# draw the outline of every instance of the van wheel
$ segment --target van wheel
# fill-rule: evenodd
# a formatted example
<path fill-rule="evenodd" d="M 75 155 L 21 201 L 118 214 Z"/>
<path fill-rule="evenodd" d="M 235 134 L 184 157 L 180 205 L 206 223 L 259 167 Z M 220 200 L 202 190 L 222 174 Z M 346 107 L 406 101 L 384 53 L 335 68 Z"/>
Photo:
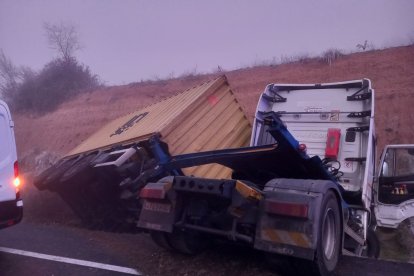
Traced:
<path fill-rule="evenodd" d="M 318 230 L 318 235 L 317 250 L 315 254 L 315 258 L 312 265 L 314 274 L 319 275 L 328 275 L 333 272 L 337 265 L 340 253 L 341 243 L 341 229 L 340 212 L 336 196 L 332 191 L 328 191 L 324 197 L 322 205 L 319 225 Z"/>

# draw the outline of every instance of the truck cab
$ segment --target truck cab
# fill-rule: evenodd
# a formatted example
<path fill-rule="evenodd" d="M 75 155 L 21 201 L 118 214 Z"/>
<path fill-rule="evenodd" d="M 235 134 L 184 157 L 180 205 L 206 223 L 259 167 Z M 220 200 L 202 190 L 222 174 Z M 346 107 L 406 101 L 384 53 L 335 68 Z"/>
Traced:
<path fill-rule="evenodd" d="M 374 91 L 371 87 L 371 82 L 367 79 L 324 84 L 271 84 L 267 86 L 260 99 L 257 108 L 251 141 L 251 146 L 275 143 L 267 131 L 267 127 L 263 123 L 263 118 L 270 113 L 274 113 L 281 118 L 292 135 L 302 144 L 306 146 L 308 156 L 318 156 L 322 159 L 329 171 L 335 175 L 337 181 L 345 191 L 344 195 L 352 204 L 361 204 L 366 209 L 370 208 L 372 195 L 371 190 L 374 174 L 375 152 L 374 105 Z"/>
<path fill-rule="evenodd" d="M 384 149 L 380 161 L 380 169 L 376 178 L 374 189 L 375 193 L 375 207 L 374 207 L 377 225 L 382 227 L 397 228 L 400 223 L 409 218 L 414 216 L 414 144 L 401 144 L 399 145 L 387 145 Z"/>
<path fill-rule="evenodd" d="M 11 117 L 10 111 L 6 103 L 0 100 L 0 178 L 0 229 L 3 228 L 14 225 L 21 221 L 23 212 L 23 202 L 21 198 L 19 189 L 20 183 L 16 147 L 13 128 L 14 124 Z"/>

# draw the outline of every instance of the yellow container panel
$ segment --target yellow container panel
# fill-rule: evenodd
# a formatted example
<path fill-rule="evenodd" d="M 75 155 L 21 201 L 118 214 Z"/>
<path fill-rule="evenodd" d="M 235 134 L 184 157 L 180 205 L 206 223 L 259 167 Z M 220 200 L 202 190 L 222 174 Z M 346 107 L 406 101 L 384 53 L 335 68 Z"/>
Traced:
<path fill-rule="evenodd" d="M 109 123 L 86 140 L 68 154 L 67 156 L 71 156 L 100 149 L 106 149 L 116 145 L 124 145 L 145 140 L 155 133 L 160 133 L 162 141 L 166 142 L 172 155 L 227 148 L 235 148 L 249 145 L 251 126 L 230 88 L 226 78 L 221 77 L 185 91 L 169 98 L 117 119 Z M 217 164 L 186 168 L 184 172 L 188 175 L 193 175 L 201 177 L 220 178 L 229 178 L 231 170 Z"/>

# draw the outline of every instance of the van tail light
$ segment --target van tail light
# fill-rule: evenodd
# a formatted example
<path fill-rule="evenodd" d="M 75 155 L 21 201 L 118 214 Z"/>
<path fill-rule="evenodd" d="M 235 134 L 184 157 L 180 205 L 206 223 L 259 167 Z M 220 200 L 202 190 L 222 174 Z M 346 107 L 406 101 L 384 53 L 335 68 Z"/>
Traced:
<path fill-rule="evenodd" d="M 14 164 L 14 178 L 13 183 L 16 188 L 20 187 L 21 181 L 19 177 L 19 172 L 18 161 L 15 161 Z"/>
<path fill-rule="evenodd" d="M 309 209 L 309 205 L 305 203 L 299 203 L 285 202 L 270 200 L 269 200 L 265 202 L 265 211 L 268 213 L 285 216 L 295 217 L 302 218 L 308 218 Z"/>
<path fill-rule="evenodd" d="M 325 158 L 328 158 L 336 160 L 338 159 L 339 148 L 340 142 L 340 137 L 341 133 L 339 132 L 342 130 L 335 128 L 329 128 L 327 134 L 326 146 L 325 151 Z"/>

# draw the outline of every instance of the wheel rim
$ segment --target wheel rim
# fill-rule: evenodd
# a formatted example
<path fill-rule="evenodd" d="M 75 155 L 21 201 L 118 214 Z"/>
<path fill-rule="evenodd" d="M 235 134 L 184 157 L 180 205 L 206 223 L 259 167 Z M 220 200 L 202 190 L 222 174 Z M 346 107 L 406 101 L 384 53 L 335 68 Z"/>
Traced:
<path fill-rule="evenodd" d="M 334 211 L 330 208 L 326 210 L 323 221 L 323 230 L 322 235 L 323 241 L 322 246 L 323 244 L 323 250 L 325 258 L 329 260 L 334 256 L 336 243 L 335 234 L 336 236 L 335 229 L 335 222 L 336 224 Z"/>

